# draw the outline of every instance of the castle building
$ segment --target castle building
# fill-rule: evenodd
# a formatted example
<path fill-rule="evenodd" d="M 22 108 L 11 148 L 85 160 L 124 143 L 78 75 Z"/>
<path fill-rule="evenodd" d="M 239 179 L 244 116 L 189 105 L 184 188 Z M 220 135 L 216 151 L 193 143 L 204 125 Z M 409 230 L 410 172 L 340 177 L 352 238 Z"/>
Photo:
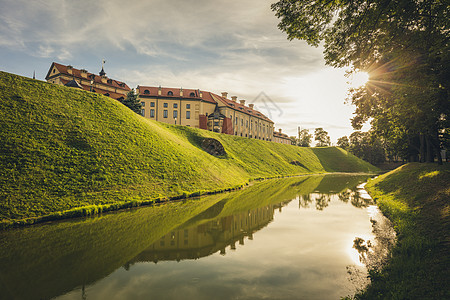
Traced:
<path fill-rule="evenodd" d="M 224 92 L 219 95 L 210 92 L 197 89 L 190 89 L 144 86 L 138 86 L 136 90 L 142 105 L 141 113 L 144 117 L 169 124 L 186 126 L 203 129 L 226 134 L 286 144 L 291 144 L 289 137 L 281 132 L 274 132 L 274 122 L 262 113 L 254 109 L 254 104 L 245 104 L 246 100 L 238 100 L 235 95 L 228 99 L 228 93 Z M 98 76 L 83 69 L 79 69 L 53 62 L 45 78 L 47 82 L 99 93 L 120 101 L 124 100 L 131 89 L 123 82 L 108 78 L 103 67 Z"/>
<path fill-rule="evenodd" d="M 227 98 L 228 94 L 224 92 L 221 96 L 205 91 L 190 89 L 153 87 L 149 86 L 138 86 L 137 91 L 142 104 L 142 115 L 147 118 L 158 121 L 170 124 L 182 125 L 233 135 L 270 141 L 273 139 L 273 122 L 259 111 L 255 110 L 253 104 L 245 105 L 245 100 L 237 101 L 237 97 L 233 96 L 231 100 Z"/>
<path fill-rule="evenodd" d="M 292 143 L 291 139 L 290 138 L 287 134 L 282 133 L 282 129 L 278 129 L 280 130 L 278 132 L 274 131 L 273 134 L 273 141 L 277 143 L 279 143 L 291 145 Z"/>
<path fill-rule="evenodd" d="M 69 65 L 66 66 L 58 63 L 53 62 L 45 78 L 48 82 L 61 85 L 80 88 L 84 90 L 99 93 L 110 97 L 120 101 L 124 100 L 126 98 L 126 94 L 131 90 L 124 82 L 108 78 L 103 68 L 98 75 L 93 74 L 84 69 L 76 69 Z"/>

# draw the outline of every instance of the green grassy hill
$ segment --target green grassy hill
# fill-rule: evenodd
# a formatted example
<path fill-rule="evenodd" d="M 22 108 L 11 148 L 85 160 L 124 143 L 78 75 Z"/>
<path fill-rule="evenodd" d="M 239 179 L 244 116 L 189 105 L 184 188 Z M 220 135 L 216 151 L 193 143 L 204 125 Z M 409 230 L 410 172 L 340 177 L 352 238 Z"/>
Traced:
<path fill-rule="evenodd" d="M 391 220 L 398 235 L 398 241 L 392 252 L 392 256 L 387 265 L 380 271 L 370 271 L 372 283 L 363 293 L 356 295 L 355 299 L 450 299 L 449 279 L 450 275 L 450 240 L 449 236 L 450 228 L 450 163 L 445 163 L 441 166 L 434 164 L 409 163 L 367 182 L 366 188 L 375 200 L 383 213 Z"/>
<path fill-rule="evenodd" d="M 155 200 L 227 189 L 243 185 L 252 179 L 290 175 L 330 172 L 374 172 L 376 168 L 337 148 L 303 148 L 226 135 L 180 126 L 173 126 L 149 120 L 137 115 L 113 99 L 97 94 L 42 82 L 0 72 L 0 198 L 0 218 L 3 225 L 7 226 L 14 222 L 31 223 L 42 220 L 81 215 L 137 205 Z M 222 143 L 227 153 L 222 157 L 214 157 L 201 149 L 200 145 L 203 138 L 215 138 Z"/>

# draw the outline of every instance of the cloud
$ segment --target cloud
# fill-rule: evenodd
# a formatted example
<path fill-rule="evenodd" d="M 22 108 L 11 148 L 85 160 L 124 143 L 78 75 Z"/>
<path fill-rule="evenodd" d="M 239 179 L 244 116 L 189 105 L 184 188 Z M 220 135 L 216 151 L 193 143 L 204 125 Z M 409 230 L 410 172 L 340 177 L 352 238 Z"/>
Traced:
<path fill-rule="evenodd" d="M 263 92 L 278 105 L 283 112 L 281 116 L 274 116 L 274 121 L 293 134 L 299 124 L 313 121 L 322 124 L 349 124 L 349 108 L 343 106 L 343 85 L 337 80 L 342 74 L 325 67 L 321 48 L 312 48 L 302 41 L 288 41 L 285 34 L 277 29 L 278 20 L 270 9 L 271 0 L 247 0 L 239 1 L 217 0 L 157 0 L 145 1 L 99 0 L 95 1 L 41 0 L 32 1 L 20 0 L 0 0 L 2 9 L 0 13 L 0 49 L 7 48 L 30 56 L 55 60 L 92 70 L 97 69 L 101 58 L 106 58 L 108 62 L 106 69 L 108 76 L 127 82 L 130 86 L 143 85 L 158 85 L 189 88 L 198 88 L 218 93 L 226 91 L 250 102 Z"/>

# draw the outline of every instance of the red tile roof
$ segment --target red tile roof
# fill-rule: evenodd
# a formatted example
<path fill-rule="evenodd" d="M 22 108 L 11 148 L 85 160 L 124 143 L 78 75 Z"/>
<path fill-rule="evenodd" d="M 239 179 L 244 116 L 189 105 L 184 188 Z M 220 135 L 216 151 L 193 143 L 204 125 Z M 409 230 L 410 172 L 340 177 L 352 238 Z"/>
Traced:
<path fill-rule="evenodd" d="M 262 113 L 258 111 L 239 103 L 221 96 L 215 95 L 217 94 L 212 94 L 214 98 L 218 100 L 220 107 L 220 104 L 224 104 L 226 106 L 238 111 L 243 112 L 254 117 L 256 117 L 269 122 L 274 123 L 273 121 L 272 121 Z"/>
<path fill-rule="evenodd" d="M 181 96 L 181 88 L 173 88 L 142 86 L 138 86 L 137 91 L 141 97 L 157 97 L 172 98 L 193 99 L 200 100 L 211 103 L 216 104 L 216 102 L 212 97 L 210 92 L 203 91 L 191 89 L 183 89 L 183 96 Z M 160 88 L 161 90 L 161 95 L 158 94 Z M 201 93 L 201 98 L 200 96 Z"/>
<path fill-rule="evenodd" d="M 127 97 L 122 94 L 118 93 L 116 93 L 102 89 L 95 87 L 93 88 L 94 92 L 105 95 L 112 98 L 117 100 L 120 98 L 125 98 Z M 80 84 L 83 89 L 84 90 L 89 91 L 91 90 L 91 86 L 82 84 Z M 60 79 L 63 84 L 65 85 L 71 80 L 66 80 L 62 78 Z"/>
<path fill-rule="evenodd" d="M 287 139 L 291 140 L 290 139 L 289 136 L 287 134 L 276 132 L 274 130 L 273 135 L 275 137 Z"/>
<path fill-rule="evenodd" d="M 78 69 L 72 67 L 72 73 L 71 75 L 68 71 L 68 66 L 53 62 L 49 70 L 45 79 L 47 80 L 53 76 L 55 75 L 50 74 L 50 73 L 54 66 L 59 72 L 68 76 L 74 77 L 77 78 L 89 79 L 90 81 L 90 77 L 93 76 L 95 84 L 96 83 L 106 85 L 128 91 L 132 90 L 128 87 L 128 85 L 123 82 L 116 80 L 108 78 L 109 82 L 105 83 L 102 82 L 102 77 L 89 72 L 86 73 L 87 77 L 87 78 L 82 77 L 81 75 L 82 71 Z"/>

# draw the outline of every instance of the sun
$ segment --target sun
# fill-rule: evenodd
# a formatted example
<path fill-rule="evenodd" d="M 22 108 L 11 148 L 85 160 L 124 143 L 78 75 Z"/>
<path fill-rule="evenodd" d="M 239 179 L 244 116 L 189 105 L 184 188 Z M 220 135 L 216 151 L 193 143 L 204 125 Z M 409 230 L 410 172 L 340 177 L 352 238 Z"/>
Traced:
<path fill-rule="evenodd" d="M 366 72 L 359 72 L 352 74 L 350 77 L 350 81 L 349 83 L 352 88 L 358 88 L 365 85 L 369 80 L 369 74 Z"/>

